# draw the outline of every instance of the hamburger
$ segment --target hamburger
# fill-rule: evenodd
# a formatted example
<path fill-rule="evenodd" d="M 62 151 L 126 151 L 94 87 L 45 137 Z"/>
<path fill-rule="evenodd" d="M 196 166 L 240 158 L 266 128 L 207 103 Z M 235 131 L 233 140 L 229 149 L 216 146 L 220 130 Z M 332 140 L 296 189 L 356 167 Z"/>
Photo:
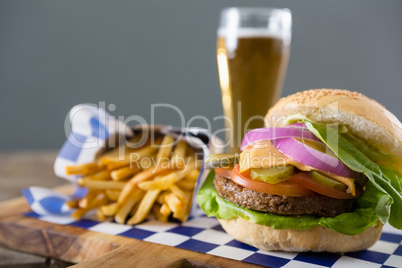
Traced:
<path fill-rule="evenodd" d="M 213 168 L 198 192 L 197 202 L 207 215 L 217 217 L 224 230 L 235 239 L 263 250 L 278 250 L 296 252 L 310 251 L 323 252 L 349 252 L 363 250 L 372 246 L 380 237 L 383 225 L 388 222 L 395 228 L 402 229 L 402 163 L 402 125 L 396 117 L 377 102 L 359 93 L 345 90 L 321 89 L 314 89 L 301 92 L 282 98 L 268 112 L 265 118 L 265 128 L 250 130 L 244 137 L 240 155 L 214 155 L 209 157 L 206 162 L 207 167 Z"/>

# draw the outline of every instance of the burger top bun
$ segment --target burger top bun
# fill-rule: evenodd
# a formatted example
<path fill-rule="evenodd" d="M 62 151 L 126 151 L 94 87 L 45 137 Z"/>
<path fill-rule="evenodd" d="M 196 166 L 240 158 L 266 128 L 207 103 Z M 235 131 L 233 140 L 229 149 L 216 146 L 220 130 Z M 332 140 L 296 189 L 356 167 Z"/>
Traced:
<path fill-rule="evenodd" d="M 303 91 L 280 99 L 268 112 L 265 118 L 267 126 L 275 127 L 279 127 L 289 115 L 301 114 L 316 123 L 338 123 L 346 125 L 351 133 L 355 135 L 367 143 L 399 157 L 402 157 L 402 124 L 396 117 L 383 106 L 377 102 L 359 93 L 345 90 L 331 89 L 310 89 L 312 90 Z"/>

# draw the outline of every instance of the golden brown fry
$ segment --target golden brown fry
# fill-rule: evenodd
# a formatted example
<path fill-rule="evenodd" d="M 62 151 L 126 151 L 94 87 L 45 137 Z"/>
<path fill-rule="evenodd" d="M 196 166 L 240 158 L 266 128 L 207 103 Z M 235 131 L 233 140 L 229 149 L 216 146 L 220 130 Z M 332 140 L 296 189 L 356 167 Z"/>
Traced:
<path fill-rule="evenodd" d="M 160 141 L 161 140 L 157 140 L 155 143 L 155 144 L 156 146 L 149 145 L 146 146 L 137 150 L 134 152 L 130 153 L 129 158 L 130 156 L 129 161 L 132 163 L 138 161 L 143 158 L 148 157 L 155 153 L 157 150 L 157 145 L 159 145 Z"/>
<path fill-rule="evenodd" d="M 90 200 L 89 202 L 90 198 L 94 198 L 92 197 L 88 194 L 84 197 L 82 198 L 78 201 L 78 207 L 81 208 L 85 209 L 89 206 L 90 202 Z"/>
<path fill-rule="evenodd" d="M 179 181 L 177 184 L 180 188 L 188 191 L 193 190 L 195 187 L 195 181 L 186 179 L 182 179 L 184 180 Z"/>
<path fill-rule="evenodd" d="M 103 215 L 108 216 L 114 216 L 112 215 L 116 214 L 118 206 L 117 207 L 117 203 L 113 202 L 115 203 L 111 203 L 107 205 L 101 206 L 100 208 L 103 214 Z"/>
<path fill-rule="evenodd" d="M 160 210 L 161 206 L 159 204 L 155 203 L 152 208 L 152 211 L 153 213 L 159 221 L 166 222 L 168 221 L 168 216 L 166 216 L 162 214 L 161 214 Z"/>
<path fill-rule="evenodd" d="M 101 157 L 99 161 L 101 162 L 103 166 L 104 166 L 110 171 L 124 167 L 130 165 L 130 161 L 129 158 L 127 158 L 120 160 L 118 158 L 106 157 Z"/>
<path fill-rule="evenodd" d="M 78 208 L 78 209 L 74 211 L 71 215 L 72 218 L 76 220 L 78 220 L 82 218 L 89 210 L 88 209 Z"/>
<path fill-rule="evenodd" d="M 113 189 L 106 189 L 105 192 L 107 196 L 110 201 L 117 201 L 119 196 L 121 192 L 121 190 Z"/>
<path fill-rule="evenodd" d="M 67 175 L 80 175 L 85 176 L 96 172 L 100 170 L 100 167 L 95 163 L 86 163 L 88 164 L 84 164 L 72 166 L 67 166 L 65 171 Z"/>
<path fill-rule="evenodd" d="M 134 205 L 141 200 L 141 199 L 144 195 L 144 193 L 141 189 L 137 188 L 133 193 L 127 200 L 125 203 L 120 206 L 115 216 L 115 221 L 119 223 L 124 224 L 127 217 Z"/>
<path fill-rule="evenodd" d="M 138 183 L 138 187 L 139 187 L 144 190 L 154 190 L 158 189 L 161 190 L 165 190 L 169 188 L 172 185 L 176 183 L 181 180 L 191 172 L 191 170 L 192 172 L 191 165 L 185 170 L 177 171 L 169 173 L 168 175 L 162 176 L 157 180 L 155 179 L 151 181 L 146 181 Z"/>
<path fill-rule="evenodd" d="M 156 201 L 158 204 L 163 205 L 165 203 L 165 199 L 164 199 L 166 194 L 168 193 L 165 191 L 163 191 L 158 197 Z"/>
<path fill-rule="evenodd" d="M 198 178 L 200 173 L 201 172 L 197 169 L 193 169 L 186 177 L 186 179 L 190 180 L 195 182 Z"/>
<path fill-rule="evenodd" d="M 139 171 L 137 165 L 132 165 L 132 167 L 128 166 L 126 167 L 120 168 L 111 172 L 110 175 L 112 179 L 116 181 L 120 181 L 132 176 Z"/>
<path fill-rule="evenodd" d="M 165 216 L 168 217 L 172 212 L 167 204 L 163 204 L 160 208 L 160 213 Z"/>
<path fill-rule="evenodd" d="M 102 170 L 90 175 L 88 175 L 86 176 L 81 179 L 90 180 L 107 180 L 111 179 L 111 177 L 110 173 L 106 170 Z"/>
<path fill-rule="evenodd" d="M 172 193 L 168 193 L 165 197 L 165 201 L 169 208 L 173 213 L 176 213 L 182 209 L 184 209 L 184 205 L 178 197 Z"/>
<path fill-rule="evenodd" d="M 132 163 L 134 164 L 132 165 L 137 165 L 141 170 L 145 170 L 155 166 L 156 164 L 156 153 L 154 153 L 146 157 L 144 157 L 140 160 Z"/>
<path fill-rule="evenodd" d="M 185 194 L 183 203 L 184 205 L 183 209 L 176 211 L 173 215 L 173 217 L 182 221 L 183 222 L 185 222 L 187 219 L 189 215 L 191 209 L 192 193 L 187 191 L 183 193 Z"/>
<path fill-rule="evenodd" d="M 185 196 L 185 192 L 176 185 L 175 184 L 170 186 L 169 185 L 169 190 L 178 197 L 182 200 L 184 200 L 186 195 Z"/>
<path fill-rule="evenodd" d="M 78 207 L 86 209 L 84 208 L 86 208 L 90 207 L 91 203 L 93 203 L 98 195 L 100 194 L 100 191 L 98 190 L 93 190 L 89 189 L 85 197 L 81 198 L 78 202 Z"/>
<path fill-rule="evenodd" d="M 138 187 L 144 190 L 164 190 L 168 189 L 170 185 L 173 185 L 176 181 L 178 177 L 178 176 L 177 172 L 172 172 L 167 175 L 163 176 L 158 176 L 158 178 L 154 178 L 154 180 L 146 181 L 138 183 Z"/>
<path fill-rule="evenodd" d="M 154 161 L 152 161 L 156 154 L 158 149 L 157 147 L 161 144 L 162 140 L 163 139 L 158 139 L 153 143 L 155 144 L 149 144 L 139 149 L 134 152 L 130 153 L 129 157 L 130 161 L 130 167 L 134 165 L 136 165 L 138 169 L 144 169 L 143 164 L 145 159 L 150 159 L 151 161 L 149 166 L 148 167 L 152 166 Z"/>
<path fill-rule="evenodd" d="M 182 140 L 178 142 L 173 153 L 171 161 L 176 163 L 183 162 L 185 158 L 186 153 L 187 145 L 185 141 Z"/>
<path fill-rule="evenodd" d="M 149 180 L 158 175 L 169 170 L 179 169 L 181 167 L 180 166 L 172 164 L 173 163 L 164 163 L 164 165 L 159 166 L 150 168 L 141 172 L 137 174 L 126 183 L 119 197 L 118 202 L 119 206 L 124 203 L 133 191 L 137 188 L 137 184 L 143 181 Z"/>
<path fill-rule="evenodd" d="M 134 150 L 136 151 L 131 151 L 122 158 L 110 156 L 102 156 L 100 159 L 100 163 L 105 166 L 106 166 L 109 171 L 110 171 L 124 167 L 128 166 L 132 167 L 133 166 L 139 166 L 135 163 L 137 162 L 141 159 L 145 157 L 149 156 L 156 152 L 157 148 L 152 146 L 149 144 L 139 149 Z M 157 140 L 156 144 L 161 141 Z"/>
<path fill-rule="evenodd" d="M 199 170 L 201 168 L 203 161 L 203 160 L 197 157 L 197 155 L 192 147 L 188 146 L 187 145 L 187 149 L 186 156 L 190 158 L 193 166 L 194 168 Z"/>
<path fill-rule="evenodd" d="M 147 191 L 140 204 L 136 212 L 133 217 L 128 220 L 127 224 L 133 225 L 139 223 L 145 219 L 149 213 L 154 203 L 161 191 L 159 190 L 155 190 L 151 191 Z"/>
<path fill-rule="evenodd" d="M 127 145 L 135 144 L 140 141 L 140 140 L 142 136 L 141 134 L 139 135 L 137 135 L 134 137 L 125 142 L 126 143 L 121 144 L 117 147 L 107 151 L 102 154 L 103 157 L 108 157 L 112 158 L 123 159 L 130 153 L 136 150 L 136 148 L 132 148 Z"/>
<path fill-rule="evenodd" d="M 203 160 L 202 160 L 189 156 L 184 159 L 183 164 L 186 167 L 191 168 L 191 170 L 195 169 L 199 169 L 198 170 L 202 167 Z"/>
<path fill-rule="evenodd" d="M 129 215 L 130 217 L 134 215 L 137 210 L 139 206 L 140 202 L 137 202 L 132 208 L 130 212 L 129 211 Z M 145 191 L 143 193 L 145 196 Z"/>
<path fill-rule="evenodd" d="M 125 146 L 130 149 L 134 150 L 138 149 L 139 145 L 136 143 L 139 143 L 143 137 L 143 132 L 139 133 L 132 138 L 125 142 Z M 141 147 L 143 146 L 148 142 L 145 142 L 145 143 L 141 145 Z"/>
<path fill-rule="evenodd" d="M 165 135 L 160 146 L 160 148 L 156 157 L 156 159 L 157 163 L 161 163 L 167 161 L 168 161 L 169 158 L 174 144 L 174 140 L 171 136 Z"/>
<path fill-rule="evenodd" d="M 86 208 L 79 208 L 71 214 L 71 217 L 77 220 L 81 218 L 84 214 L 93 209 L 96 207 L 102 206 L 107 204 L 108 200 L 106 196 L 103 192 L 102 192 L 98 194 L 98 195 L 90 205 Z"/>
<path fill-rule="evenodd" d="M 96 210 L 96 216 L 99 221 L 105 221 L 106 219 L 106 217 L 102 212 L 100 207 L 99 206 Z"/>
<path fill-rule="evenodd" d="M 185 157 L 187 158 L 184 158 L 182 163 L 178 164 L 182 167 L 181 172 L 185 173 L 185 176 L 189 175 L 194 169 L 198 169 L 197 163 L 189 157 Z"/>
<path fill-rule="evenodd" d="M 85 180 L 81 178 L 77 180 L 77 184 L 82 187 L 86 187 L 90 189 L 123 189 L 125 185 L 125 182 L 107 181 L 101 181 Z"/>
<path fill-rule="evenodd" d="M 187 148 L 187 144 L 184 140 L 180 140 L 177 144 L 174 151 L 173 155 L 176 156 L 184 158 L 186 155 Z"/>
<path fill-rule="evenodd" d="M 64 203 L 70 208 L 78 208 L 78 206 L 79 200 L 77 199 L 71 199 L 73 200 L 69 200 Z"/>

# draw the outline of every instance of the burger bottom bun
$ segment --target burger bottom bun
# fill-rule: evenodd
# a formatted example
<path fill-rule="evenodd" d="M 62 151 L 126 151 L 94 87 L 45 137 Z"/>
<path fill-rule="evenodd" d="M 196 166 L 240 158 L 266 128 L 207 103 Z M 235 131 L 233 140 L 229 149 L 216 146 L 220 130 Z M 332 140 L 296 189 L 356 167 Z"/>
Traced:
<path fill-rule="evenodd" d="M 375 244 L 380 238 L 382 230 L 382 225 L 378 220 L 378 224 L 355 236 L 349 236 L 332 231 L 321 226 L 316 226 L 310 229 L 304 230 L 280 229 L 274 229 L 270 227 L 249 222 L 241 218 L 234 218 L 236 219 L 224 220 L 219 219 L 220 224 L 227 233 L 235 239 L 242 242 L 263 250 L 271 251 L 278 250 L 292 252 L 303 252 L 307 251 L 322 252 L 331 252 L 338 253 L 358 251 L 366 249 Z"/>

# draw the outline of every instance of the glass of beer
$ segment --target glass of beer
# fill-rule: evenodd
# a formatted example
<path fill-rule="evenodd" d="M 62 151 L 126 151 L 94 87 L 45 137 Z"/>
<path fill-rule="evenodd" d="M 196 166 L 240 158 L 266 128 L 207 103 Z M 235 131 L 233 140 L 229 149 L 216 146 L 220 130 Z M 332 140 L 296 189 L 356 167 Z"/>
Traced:
<path fill-rule="evenodd" d="M 286 9 L 256 8 L 227 8 L 222 11 L 220 23 L 217 33 L 217 58 L 226 129 L 226 144 L 228 151 L 234 153 L 238 152 L 245 132 L 252 129 L 264 127 L 264 117 L 268 110 L 277 100 L 281 93 L 290 51 L 291 31 L 292 18 L 290 10 Z"/>

